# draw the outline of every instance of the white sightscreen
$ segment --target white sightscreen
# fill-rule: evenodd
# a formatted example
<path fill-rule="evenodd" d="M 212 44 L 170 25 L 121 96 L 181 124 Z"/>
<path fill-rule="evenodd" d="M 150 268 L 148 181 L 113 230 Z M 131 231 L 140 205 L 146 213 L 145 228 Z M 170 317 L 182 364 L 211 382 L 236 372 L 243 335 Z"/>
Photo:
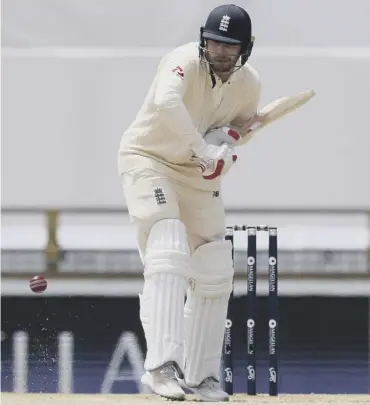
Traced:
<path fill-rule="evenodd" d="M 124 202 L 116 169 L 117 150 L 121 134 L 134 117 L 143 99 L 155 71 L 157 63 L 164 51 L 184 42 L 197 40 L 199 27 L 212 7 L 223 2 L 191 0 L 184 2 L 165 1 L 59 0 L 4 0 L 2 6 L 2 206 L 20 205 L 25 206 L 121 206 Z M 243 149 L 236 165 L 225 180 L 224 197 L 228 207 L 261 206 L 308 206 L 359 207 L 370 206 L 370 84 L 370 1 L 358 0 L 351 3 L 332 0 L 294 1 L 240 1 L 250 11 L 254 24 L 256 43 L 250 62 L 261 74 L 263 81 L 263 103 L 276 97 L 309 88 L 316 88 L 317 98 L 302 109 L 267 129 Z"/>

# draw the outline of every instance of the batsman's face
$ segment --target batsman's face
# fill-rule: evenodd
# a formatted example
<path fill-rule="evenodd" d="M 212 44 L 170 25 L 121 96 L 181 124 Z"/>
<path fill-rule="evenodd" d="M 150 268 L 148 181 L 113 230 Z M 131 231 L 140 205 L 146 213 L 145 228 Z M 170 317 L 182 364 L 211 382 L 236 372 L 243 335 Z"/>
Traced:
<path fill-rule="evenodd" d="M 208 61 L 211 63 L 213 70 L 217 73 L 226 73 L 231 71 L 234 67 L 236 63 L 239 58 L 241 50 L 241 45 L 233 45 L 219 42 L 212 40 L 207 40 L 206 44 L 207 54 Z"/>

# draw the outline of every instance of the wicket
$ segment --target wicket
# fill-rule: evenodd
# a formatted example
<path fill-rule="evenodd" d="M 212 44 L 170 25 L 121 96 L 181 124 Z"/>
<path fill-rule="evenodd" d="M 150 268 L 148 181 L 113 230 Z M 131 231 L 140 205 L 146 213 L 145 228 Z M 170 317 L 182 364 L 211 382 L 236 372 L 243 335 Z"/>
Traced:
<path fill-rule="evenodd" d="M 256 323 L 256 304 L 257 298 L 256 294 L 257 286 L 257 231 L 264 231 L 269 233 L 268 264 L 268 321 L 269 373 L 268 377 L 269 387 L 269 396 L 278 396 L 278 367 L 277 344 L 278 320 L 278 267 L 277 228 L 265 225 L 253 226 L 239 226 L 235 225 L 227 228 L 225 239 L 230 241 L 232 245 L 232 259 L 234 263 L 234 232 L 239 231 L 247 232 L 248 245 L 247 250 L 247 316 L 246 329 L 247 351 L 247 395 L 256 395 L 256 335 L 255 331 Z M 225 326 L 225 333 L 223 351 L 224 390 L 230 395 L 234 393 L 233 380 L 233 334 L 232 330 L 233 322 L 233 301 L 234 295 L 232 291 L 230 297 L 227 318 Z"/>

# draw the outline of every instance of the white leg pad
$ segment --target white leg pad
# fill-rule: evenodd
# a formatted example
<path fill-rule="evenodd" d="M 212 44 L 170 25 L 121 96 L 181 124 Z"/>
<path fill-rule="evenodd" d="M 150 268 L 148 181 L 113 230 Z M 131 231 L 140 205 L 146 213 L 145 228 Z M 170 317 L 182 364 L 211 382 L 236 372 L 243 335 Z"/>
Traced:
<path fill-rule="evenodd" d="M 212 376 L 219 381 L 220 364 L 229 296 L 232 290 L 233 272 L 234 274 L 231 251 L 231 243 L 227 241 L 217 241 L 200 246 L 194 253 L 192 259 L 191 280 L 185 307 L 185 381 L 188 386 L 197 386 L 205 379 Z"/>
<path fill-rule="evenodd" d="M 144 260 L 144 275 L 145 279 L 143 293 L 140 297 L 140 316 L 145 334 L 147 345 L 147 354 L 144 367 L 148 371 L 153 370 L 170 361 L 175 362 L 183 371 L 184 345 L 184 302 L 189 271 L 190 256 L 185 226 L 177 219 L 164 219 L 155 224 L 152 228 L 148 240 Z"/>

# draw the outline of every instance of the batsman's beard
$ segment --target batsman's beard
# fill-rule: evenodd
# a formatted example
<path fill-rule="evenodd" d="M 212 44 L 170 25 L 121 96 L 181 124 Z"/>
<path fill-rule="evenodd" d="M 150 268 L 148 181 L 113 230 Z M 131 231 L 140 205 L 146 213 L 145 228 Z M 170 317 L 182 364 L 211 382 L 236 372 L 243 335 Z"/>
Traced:
<path fill-rule="evenodd" d="M 240 55 L 221 55 L 217 53 L 211 52 L 204 48 L 205 57 L 203 60 L 210 65 L 211 69 L 217 74 L 231 74 L 241 68 L 241 64 L 236 65 L 239 59 L 240 59 Z"/>

